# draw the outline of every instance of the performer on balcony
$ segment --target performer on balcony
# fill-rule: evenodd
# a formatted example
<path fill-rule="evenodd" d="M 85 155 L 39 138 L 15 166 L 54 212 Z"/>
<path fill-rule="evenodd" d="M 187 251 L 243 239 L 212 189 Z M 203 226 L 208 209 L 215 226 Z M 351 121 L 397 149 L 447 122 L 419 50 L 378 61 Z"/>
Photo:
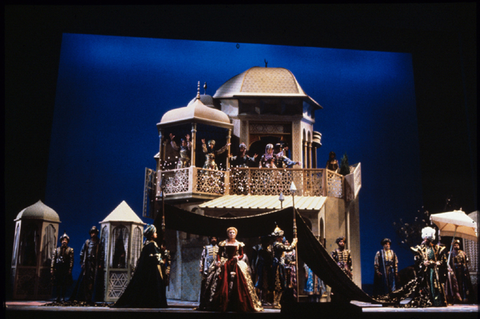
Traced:
<path fill-rule="evenodd" d="M 398 260 L 397 256 L 393 250 L 391 250 L 391 240 L 388 238 L 384 238 L 381 242 L 383 249 L 377 252 L 374 259 L 374 268 L 375 272 L 374 279 L 374 288 L 373 295 L 376 296 L 384 295 L 388 294 L 397 289 L 397 282 L 396 278 L 398 277 Z"/>
<path fill-rule="evenodd" d="M 179 157 L 176 168 L 185 168 L 190 166 L 190 149 L 191 151 L 190 135 L 188 134 L 183 138 L 181 140 L 181 144 L 179 147 L 174 140 L 175 134 L 174 136 L 171 132 L 170 134 L 170 139 L 171 147 L 179 153 Z"/>
<path fill-rule="evenodd" d="M 51 263 L 51 273 L 53 281 L 54 286 L 56 289 L 56 302 L 64 302 L 67 288 L 69 286 L 73 283 L 72 275 L 72 271 L 74 262 L 74 253 L 73 248 L 68 246 L 69 241 L 69 237 L 65 232 L 60 238 L 61 246 L 56 248 L 53 255 Z"/>
<path fill-rule="evenodd" d="M 241 143 L 239 146 L 239 152 L 238 154 L 234 156 L 230 156 L 231 161 L 231 167 L 249 167 L 249 163 L 255 163 L 255 159 L 259 155 L 255 154 L 253 156 L 249 156 L 247 153 L 247 148 L 245 143 Z"/>
<path fill-rule="evenodd" d="M 337 158 L 336 160 L 336 156 L 335 152 L 331 151 L 329 154 L 329 158 L 326 164 L 326 169 L 336 172 L 338 172 L 339 166 Z"/>
<path fill-rule="evenodd" d="M 217 237 L 211 236 L 213 237 L 209 237 L 210 244 L 204 246 L 202 252 L 200 262 L 200 273 L 202 277 L 201 286 L 199 305 L 198 310 L 207 310 L 211 308 L 210 301 L 212 297 L 211 293 L 215 291 L 212 287 L 212 285 L 214 282 L 213 278 L 215 273 L 215 265 L 219 248 L 217 244 L 218 242 Z"/>
<path fill-rule="evenodd" d="M 222 154 L 223 153 L 227 150 L 230 143 L 228 143 L 221 148 L 217 150 L 215 150 L 215 144 L 216 144 L 215 140 L 209 140 L 208 143 L 208 148 L 204 138 L 201 140 L 202 144 L 202 148 L 203 152 L 205 155 L 206 159 L 203 168 L 209 169 L 213 169 L 217 170 L 218 166 L 215 160 L 216 155 Z"/>
<path fill-rule="evenodd" d="M 268 164 L 275 160 L 273 152 L 274 150 L 273 144 L 269 144 L 271 143 L 267 144 L 265 148 L 265 152 L 261 157 L 259 163 L 259 168 L 268 168 L 267 164 Z"/>
<path fill-rule="evenodd" d="M 156 242 L 157 236 L 156 227 L 153 225 L 148 225 L 144 231 L 145 242 L 139 258 L 137 264 L 134 274 L 124 292 L 113 306 L 121 308 L 168 308 L 166 296 L 166 287 L 168 283 L 168 278 L 170 271 L 170 259 L 169 252 L 162 247 L 159 247 Z"/>
<path fill-rule="evenodd" d="M 245 243 L 235 240 L 238 232 L 235 227 L 229 227 L 227 230 L 228 239 L 219 243 L 219 251 L 217 256 L 216 287 L 212 302 L 212 310 L 244 312 L 251 312 L 262 311 L 263 309 L 256 293 L 251 278 L 249 266 L 245 261 L 244 250 Z"/>
<path fill-rule="evenodd" d="M 162 170 L 166 170 L 175 169 L 177 166 L 179 157 L 180 157 L 179 151 L 173 148 L 172 145 L 174 135 L 170 133 L 169 137 L 166 136 L 162 137 L 162 144 L 164 148 L 165 152 L 164 156 L 165 160 L 161 163 L 162 167 Z"/>
<path fill-rule="evenodd" d="M 273 260 L 272 269 L 274 281 L 274 298 L 273 307 L 279 309 L 281 308 L 281 302 L 282 295 L 286 288 L 289 288 L 287 284 L 287 275 L 285 267 L 285 252 L 289 252 L 293 250 L 296 246 L 297 242 L 297 238 L 294 238 L 291 245 L 288 245 L 283 242 L 284 238 L 284 231 L 277 226 L 276 227 L 271 235 L 276 239 L 273 245 Z"/>
<path fill-rule="evenodd" d="M 435 239 L 435 229 L 428 227 L 422 228 L 422 237 L 423 241 L 421 244 L 411 248 L 414 254 L 414 259 L 418 285 L 417 290 L 420 299 L 424 306 L 446 306 L 446 300 L 444 290 L 444 286 L 442 282 L 441 273 L 446 266 L 447 262 L 445 253 L 443 253 L 444 247 L 438 245 L 434 245 L 433 242 Z"/>
<path fill-rule="evenodd" d="M 275 166 L 278 168 L 293 168 L 294 165 L 301 165 L 301 162 L 298 162 L 294 161 L 287 157 L 285 152 L 284 151 L 284 147 L 283 143 L 277 143 L 275 146 L 273 154 L 274 154 L 275 162 Z"/>

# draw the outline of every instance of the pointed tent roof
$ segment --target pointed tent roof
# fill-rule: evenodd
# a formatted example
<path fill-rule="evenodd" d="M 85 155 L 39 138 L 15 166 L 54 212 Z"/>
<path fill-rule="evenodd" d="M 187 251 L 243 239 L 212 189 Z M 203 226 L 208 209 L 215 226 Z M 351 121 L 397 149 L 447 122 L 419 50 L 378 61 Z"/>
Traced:
<path fill-rule="evenodd" d="M 130 222 L 144 225 L 145 224 L 138 216 L 130 207 L 125 201 L 123 201 L 100 223 L 115 222 Z"/>

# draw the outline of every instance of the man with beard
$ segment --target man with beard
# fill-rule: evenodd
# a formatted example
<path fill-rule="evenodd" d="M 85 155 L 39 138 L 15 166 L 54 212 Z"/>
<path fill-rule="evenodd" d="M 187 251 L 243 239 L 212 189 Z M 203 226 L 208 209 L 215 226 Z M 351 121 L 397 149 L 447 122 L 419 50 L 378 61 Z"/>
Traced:
<path fill-rule="evenodd" d="M 391 240 L 388 238 L 384 238 L 381 242 L 383 249 L 377 252 L 374 259 L 374 267 L 375 271 L 374 280 L 374 296 L 385 295 L 395 290 L 396 290 L 398 271 L 398 260 L 397 256 L 394 251 L 390 249 L 391 244 Z"/>
<path fill-rule="evenodd" d="M 343 272 L 351 279 L 353 278 L 352 259 L 350 250 L 345 249 L 345 243 L 346 239 L 343 236 L 336 239 L 336 244 L 339 246 L 334 250 L 332 251 L 331 255 L 334 260 Z M 332 289 L 332 302 L 343 302 L 344 300 L 338 292 Z"/>

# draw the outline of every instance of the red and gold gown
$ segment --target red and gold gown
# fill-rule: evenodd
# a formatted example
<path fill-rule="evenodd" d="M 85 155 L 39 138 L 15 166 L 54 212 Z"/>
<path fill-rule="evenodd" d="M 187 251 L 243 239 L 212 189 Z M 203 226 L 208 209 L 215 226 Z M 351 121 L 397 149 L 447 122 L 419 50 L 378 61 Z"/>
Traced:
<path fill-rule="evenodd" d="M 219 242 L 219 249 L 217 259 L 221 264 L 217 269 L 216 284 L 215 291 L 212 302 L 213 310 L 225 311 L 248 312 L 255 312 L 263 310 L 261 303 L 257 295 L 252 281 L 249 267 L 245 261 L 244 254 L 244 243 L 237 241 L 233 244 L 229 244 L 225 241 Z"/>

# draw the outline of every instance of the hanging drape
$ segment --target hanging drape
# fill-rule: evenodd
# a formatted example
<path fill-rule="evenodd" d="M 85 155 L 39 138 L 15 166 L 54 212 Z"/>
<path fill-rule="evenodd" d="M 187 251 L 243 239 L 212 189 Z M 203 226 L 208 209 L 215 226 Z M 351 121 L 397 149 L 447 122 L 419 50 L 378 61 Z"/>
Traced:
<path fill-rule="evenodd" d="M 129 239 L 129 232 L 126 226 L 122 225 L 117 226 L 113 229 L 110 248 L 110 267 L 116 268 L 119 265 L 114 265 L 113 263 L 115 259 L 115 253 L 119 253 L 115 250 L 118 250 L 118 245 L 121 245 L 123 249 L 123 257 L 121 258 L 123 267 L 126 267 L 126 263 L 127 253 L 129 251 L 128 247 Z"/>
<path fill-rule="evenodd" d="M 183 231 L 187 233 L 208 236 L 225 237 L 225 230 L 232 225 L 238 229 L 238 236 L 242 238 L 264 236 L 270 234 L 275 223 L 285 232 L 285 237 L 293 238 L 293 219 L 294 215 L 292 206 L 284 209 L 245 217 L 219 217 L 205 216 L 189 212 L 176 207 L 165 204 L 165 225 L 166 229 Z M 345 299 L 369 302 L 376 302 L 355 284 L 338 266 L 330 255 L 315 237 L 299 213 L 295 211 L 295 218 L 297 227 L 298 245 L 297 243 L 299 257 L 308 264 L 312 271 L 337 292 L 342 294 Z M 161 233 L 162 213 L 161 209 L 154 222 L 157 229 Z"/>

